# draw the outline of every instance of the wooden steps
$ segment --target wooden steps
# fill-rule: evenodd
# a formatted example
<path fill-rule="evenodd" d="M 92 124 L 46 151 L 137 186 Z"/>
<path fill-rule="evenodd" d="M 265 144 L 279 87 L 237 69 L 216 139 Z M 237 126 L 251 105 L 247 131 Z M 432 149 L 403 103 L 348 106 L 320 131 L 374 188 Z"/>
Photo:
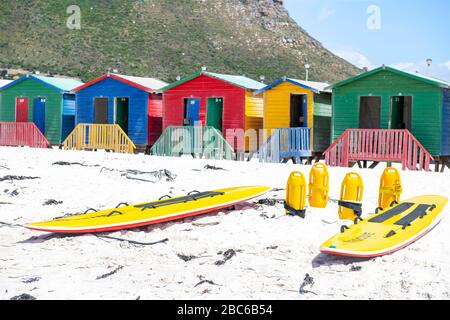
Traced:
<path fill-rule="evenodd" d="M 429 171 L 430 167 L 430 162 L 434 160 L 432 156 L 412 134 L 409 130 L 360 129 L 348 129 L 324 152 L 326 163 L 330 166 L 349 167 L 350 163 L 363 161 L 386 162 L 397 162 L 402 163 L 403 170 L 411 170 L 415 171 L 422 170 Z"/>
<path fill-rule="evenodd" d="M 95 150 L 102 149 L 118 153 L 135 153 L 136 147 L 129 137 L 125 133 L 119 125 L 115 124 L 79 124 L 67 138 L 63 143 L 63 149 L 68 150 Z"/>
<path fill-rule="evenodd" d="M 309 128 L 286 128 L 282 129 L 275 129 L 272 134 L 259 150 L 259 158 L 260 162 L 279 163 L 286 162 L 291 159 L 296 163 L 300 163 L 302 157 L 311 157 L 312 153 L 311 150 L 310 141 L 311 141 Z"/>
<path fill-rule="evenodd" d="M 184 155 L 191 155 L 195 157 L 214 159 L 221 159 L 232 160 L 234 151 L 230 144 L 225 140 L 220 131 L 213 127 L 191 126 L 173 126 L 167 128 L 150 150 L 150 155 L 163 156 L 173 156 L 178 157 Z"/>
<path fill-rule="evenodd" d="M 0 146 L 22 147 L 25 146 L 36 148 L 48 148 L 50 144 L 42 132 L 38 129 L 34 123 L 30 122 L 0 122 Z"/>

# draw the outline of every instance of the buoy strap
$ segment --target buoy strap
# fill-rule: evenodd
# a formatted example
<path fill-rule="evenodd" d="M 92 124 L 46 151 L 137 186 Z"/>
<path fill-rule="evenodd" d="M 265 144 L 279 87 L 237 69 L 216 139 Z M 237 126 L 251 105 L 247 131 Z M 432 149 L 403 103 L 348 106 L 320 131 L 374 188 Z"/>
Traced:
<path fill-rule="evenodd" d="M 400 195 L 402 192 L 402 188 L 401 186 L 398 186 L 394 187 L 384 187 L 380 188 L 380 193 L 385 194 L 389 194 Z"/>
<path fill-rule="evenodd" d="M 306 209 L 300 210 L 295 209 L 290 206 L 286 203 L 285 202 L 284 207 L 288 213 L 288 214 L 298 216 L 302 218 L 305 218 L 306 214 Z"/>
<path fill-rule="evenodd" d="M 362 203 L 348 201 L 340 200 L 338 202 L 339 206 L 352 210 L 353 210 L 356 216 L 361 217 L 362 215 Z"/>

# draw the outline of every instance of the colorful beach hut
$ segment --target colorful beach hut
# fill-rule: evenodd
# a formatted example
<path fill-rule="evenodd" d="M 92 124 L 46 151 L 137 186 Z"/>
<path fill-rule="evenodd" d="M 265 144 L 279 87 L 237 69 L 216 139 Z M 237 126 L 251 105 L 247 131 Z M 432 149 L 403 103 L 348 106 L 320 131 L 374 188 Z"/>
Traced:
<path fill-rule="evenodd" d="M 13 81 L 14 80 L 6 80 L 0 79 L 0 116 L 1 114 L 1 107 L 2 103 L 1 102 L 1 98 L 2 94 L 1 93 L 2 87 L 6 86 L 7 85 Z"/>
<path fill-rule="evenodd" d="M 288 78 L 284 77 L 270 84 L 255 93 L 264 95 L 264 129 L 268 129 L 271 134 L 274 130 L 281 129 L 292 129 L 288 131 L 300 131 L 304 129 L 305 133 L 298 136 L 309 140 L 307 144 L 300 143 L 298 145 L 309 146 L 309 150 L 298 150 L 299 154 L 315 153 L 319 155 L 329 146 L 331 137 L 330 133 L 331 127 L 331 90 L 325 89 L 330 85 L 322 82 L 314 82 Z"/>
<path fill-rule="evenodd" d="M 83 84 L 81 81 L 70 78 L 50 77 L 35 75 L 26 75 L 0 88 L 1 96 L 0 121 L 5 122 L 15 122 L 19 123 L 30 122 L 34 122 L 36 126 L 45 136 L 50 144 L 57 145 L 62 143 L 69 133 L 73 130 L 75 122 L 75 95 L 70 91 L 75 88 Z"/>
<path fill-rule="evenodd" d="M 332 138 L 336 141 L 326 153 L 343 154 L 345 165 L 354 158 L 356 154 L 364 154 L 366 158 L 360 160 L 372 160 L 376 158 L 387 161 L 396 161 L 401 156 L 410 159 L 406 166 L 414 168 L 418 162 L 421 168 L 427 167 L 430 153 L 438 161 L 447 162 L 450 155 L 450 83 L 416 73 L 411 73 L 385 66 L 373 70 L 332 85 L 333 97 Z M 348 152 L 348 143 L 340 143 L 350 138 L 351 150 Z M 411 143 L 417 147 L 407 148 L 407 143 Z M 358 144 L 358 140 L 365 138 L 365 142 Z"/>
<path fill-rule="evenodd" d="M 164 105 L 163 114 L 163 125 L 165 129 L 172 126 L 203 126 L 212 127 L 221 132 L 227 140 L 227 130 L 243 129 L 241 130 L 254 129 L 257 133 L 263 126 L 263 100 L 262 95 L 257 96 L 253 93 L 266 85 L 244 76 L 240 76 L 214 73 L 204 71 L 192 75 L 176 82 L 162 89 Z M 231 145 L 235 145 L 235 141 L 230 141 Z M 248 148 L 248 139 L 246 143 Z"/>
<path fill-rule="evenodd" d="M 156 91 L 169 84 L 160 80 L 152 78 L 137 77 L 117 74 L 106 74 L 79 87 L 73 90 L 76 94 L 77 124 L 118 124 L 138 148 L 144 148 L 154 143 L 158 138 L 162 131 L 162 95 Z"/>

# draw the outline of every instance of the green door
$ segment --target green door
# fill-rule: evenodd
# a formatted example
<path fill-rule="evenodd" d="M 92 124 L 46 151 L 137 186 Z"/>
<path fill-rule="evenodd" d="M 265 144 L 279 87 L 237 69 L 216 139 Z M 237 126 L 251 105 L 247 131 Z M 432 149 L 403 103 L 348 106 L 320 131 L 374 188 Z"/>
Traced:
<path fill-rule="evenodd" d="M 223 98 L 209 98 L 207 102 L 207 126 L 211 126 L 219 130 L 220 131 L 222 131 L 223 109 Z"/>
<path fill-rule="evenodd" d="M 406 129 L 411 130 L 412 100 L 412 96 L 396 96 L 391 98 L 391 129 Z"/>
<path fill-rule="evenodd" d="M 128 133 L 128 125 L 129 105 L 129 98 L 116 98 L 116 124 L 118 124 L 123 130 L 127 135 Z"/>
<path fill-rule="evenodd" d="M 401 125 L 402 124 L 403 112 L 403 97 L 391 97 L 391 103 L 392 107 L 391 112 L 391 129 L 403 129 Z"/>

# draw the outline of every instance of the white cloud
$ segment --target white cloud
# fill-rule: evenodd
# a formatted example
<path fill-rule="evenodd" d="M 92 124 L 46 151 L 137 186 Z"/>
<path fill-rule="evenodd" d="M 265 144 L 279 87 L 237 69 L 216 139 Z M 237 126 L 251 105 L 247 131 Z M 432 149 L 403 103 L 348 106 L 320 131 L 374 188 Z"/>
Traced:
<path fill-rule="evenodd" d="M 392 67 L 401 70 L 405 71 L 412 72 L 420 71 L 417 64 L 412 62 L 399 62 L 401 63 L 396 63 L 389 65 Z"/>
<path fill-rule="evenodd" d="M 441 66 L 447 68 L 450 72 L 450 61 L 448 61 L 446 62 L 441 64 Z"/>
<path fill-rule="evenodd" d="M 376 68 L 375 67 L 367 56 L 357 51 L 349 50 L 334 50 L 334 53 L 340 57 L 348 61 L 358 67 L 362 68 L 366 67 L 370 69 Z"/>
<path fill-rule="evenodd" d="M 450 61 L 444 62 L 433 62 L 432 66 L 429 69 L 424 59 L 422 62 L 401 62 L 388 64 L 395 68 L 413 73 L 419 72 L 424 75 L 428 75 L 432 77 L 450 82 Z M 372 62 L 367 56 L 362 53 L 358 51 L 348 47 L 332 50 L 336 55 L 348 61 L 358 67 L 361 68 L 367 67 L 370 70 L 381 66 L 381 64 L 377 65 Z"/>
<path fill-rule="evenodd" d="M 319 17 L 319 21 L 322 22 L 326 20 L 336 12 L 328 7 L 323 7 L 320 12 Z"/>
<path fill-rule="evenodd" d="M 397 63 L 391 64 L 391 67 L 402 70 L 407 71 L 411 71 L 413 72 L 417 70 L 416 64 L 413 62 L 401 62 Z"/>
<path fill-rule="evenodd" d="M 425 62 L 418 63 L 414 62 L 403 62 L 391 64 L 392 67 L 405 71 L 414 73 L 418 72 L 425 75 L 428 75 L 435 78 L 450 81 L 450 61 L 442 63 L 434 63 L 429 69 Z"/>

